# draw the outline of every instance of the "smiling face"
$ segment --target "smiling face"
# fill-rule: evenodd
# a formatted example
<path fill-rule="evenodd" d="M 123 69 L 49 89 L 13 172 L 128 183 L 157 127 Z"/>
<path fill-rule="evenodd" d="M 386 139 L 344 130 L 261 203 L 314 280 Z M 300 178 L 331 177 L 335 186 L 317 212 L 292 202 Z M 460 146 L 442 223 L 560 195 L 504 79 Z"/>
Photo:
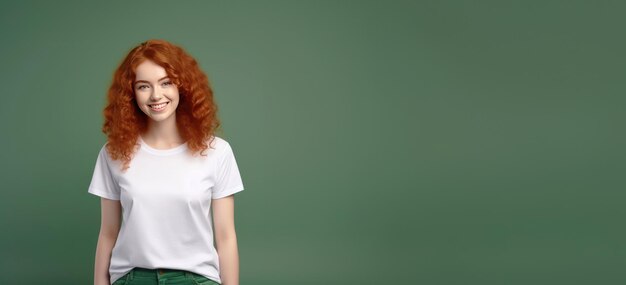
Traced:
<path fill-rule="evenodd" d="M 147 60 L 138 65 L 135 72 L 136 76 L 133 87 L 137 104 L 140 109 L 150 118 L 153 123 L 156 122 L 161 123 L 170 120 L 176 121 L 175 112 L 179 102 L 179 93 L 177 87 L 168 76 L 164 68 L 149 60 Z"/>

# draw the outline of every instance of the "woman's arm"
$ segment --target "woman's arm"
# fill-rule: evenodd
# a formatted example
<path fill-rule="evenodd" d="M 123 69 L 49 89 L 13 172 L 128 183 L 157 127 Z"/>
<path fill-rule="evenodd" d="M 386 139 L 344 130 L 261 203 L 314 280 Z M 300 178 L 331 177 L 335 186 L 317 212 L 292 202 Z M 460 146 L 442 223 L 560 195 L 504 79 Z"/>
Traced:
<path fill-rule="evenodd" d="M 121 205 L 119 200 L 112 200 L 104 198 L 101 198 L 101 223 L 97 246 L 95 259 L 94 274 L 94 285 L 110 285 L 109 267 L 110 263 L 111 253 L 116 241 L 121 224 Z"/>
<path fill-rule="evenodd" d="M 215 241 L 219 257 L 220 271 L 220 277 L 222 281 L 222 285 L 239 285 L 239 262 L 237 242 L 234 219 L 234 196 L 230 195 L 222 198 L 212 200 L 213 220 L 215 231 Z"/>

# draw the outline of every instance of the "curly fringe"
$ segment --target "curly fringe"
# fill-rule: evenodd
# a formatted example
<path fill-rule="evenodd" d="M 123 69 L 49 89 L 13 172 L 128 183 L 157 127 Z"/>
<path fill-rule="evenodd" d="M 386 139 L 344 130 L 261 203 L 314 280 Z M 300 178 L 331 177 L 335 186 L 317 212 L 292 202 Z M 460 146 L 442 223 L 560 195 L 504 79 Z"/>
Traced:
<path fill-rule="evenodd" d="M 182 138 L 187 141 L 188 147 L 192 154 L 202 153 L 213 141 L 216 132 L 221 132 L 219 120 L 217 116 L 218 108 L 214 100 L 213 91 L 207 76 L 201 69 L 196 60 L 192 57 L 182 48 L 167 41 L 159 39 L 151 39 L 135 47 L 128 53 L 114 73 L 112 81 L 107 94 L 107 104 L 103 111 L 104 119 L 102 130 L 108 137 L 106 147 L 112 159 L 123 161 L 123 172 L 130 167 L 130 162 L 139 145 L 138 141 L 139 135 L 147 130 L 148 124 L 148 118 L 139 108 L 136 101 L 132 84 L 136 76 L 135 71 L 138 65 L 146 60 L 150 60 L 164 68 L 168 75 L 177 86 L 179 91 L 180 101 L 176 111 L 177 126 Z"/>

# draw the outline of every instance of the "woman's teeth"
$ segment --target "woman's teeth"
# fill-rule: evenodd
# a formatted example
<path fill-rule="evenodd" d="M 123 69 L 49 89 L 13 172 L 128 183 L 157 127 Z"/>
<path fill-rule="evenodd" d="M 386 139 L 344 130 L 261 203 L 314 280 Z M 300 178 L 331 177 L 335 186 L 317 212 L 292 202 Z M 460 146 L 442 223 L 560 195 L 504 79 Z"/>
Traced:
<path fill-rule="evenodd" d="M 167 103 L 164 103 L 156 105 L 149 105 L 152 110 L 157 111 L 163 110 L 165 107 L 169 102 L 165 102 Z"/>

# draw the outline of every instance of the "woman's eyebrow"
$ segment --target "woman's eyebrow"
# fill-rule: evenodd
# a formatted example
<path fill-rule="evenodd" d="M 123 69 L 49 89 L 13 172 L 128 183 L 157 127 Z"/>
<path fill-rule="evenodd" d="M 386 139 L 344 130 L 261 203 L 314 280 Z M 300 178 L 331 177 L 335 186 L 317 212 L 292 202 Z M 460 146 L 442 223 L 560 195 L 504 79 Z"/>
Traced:
<path fill-rule="evenodd" d="M 150 83 L 149 81 L 143 80 L 137 80 L 133 83 L 136 84 L 141 82 Z M 157 80 L 157 82 L 165 79 L 169 77 L 170 76 L 166 76 L 164 77 L 163 77 Z"/>

